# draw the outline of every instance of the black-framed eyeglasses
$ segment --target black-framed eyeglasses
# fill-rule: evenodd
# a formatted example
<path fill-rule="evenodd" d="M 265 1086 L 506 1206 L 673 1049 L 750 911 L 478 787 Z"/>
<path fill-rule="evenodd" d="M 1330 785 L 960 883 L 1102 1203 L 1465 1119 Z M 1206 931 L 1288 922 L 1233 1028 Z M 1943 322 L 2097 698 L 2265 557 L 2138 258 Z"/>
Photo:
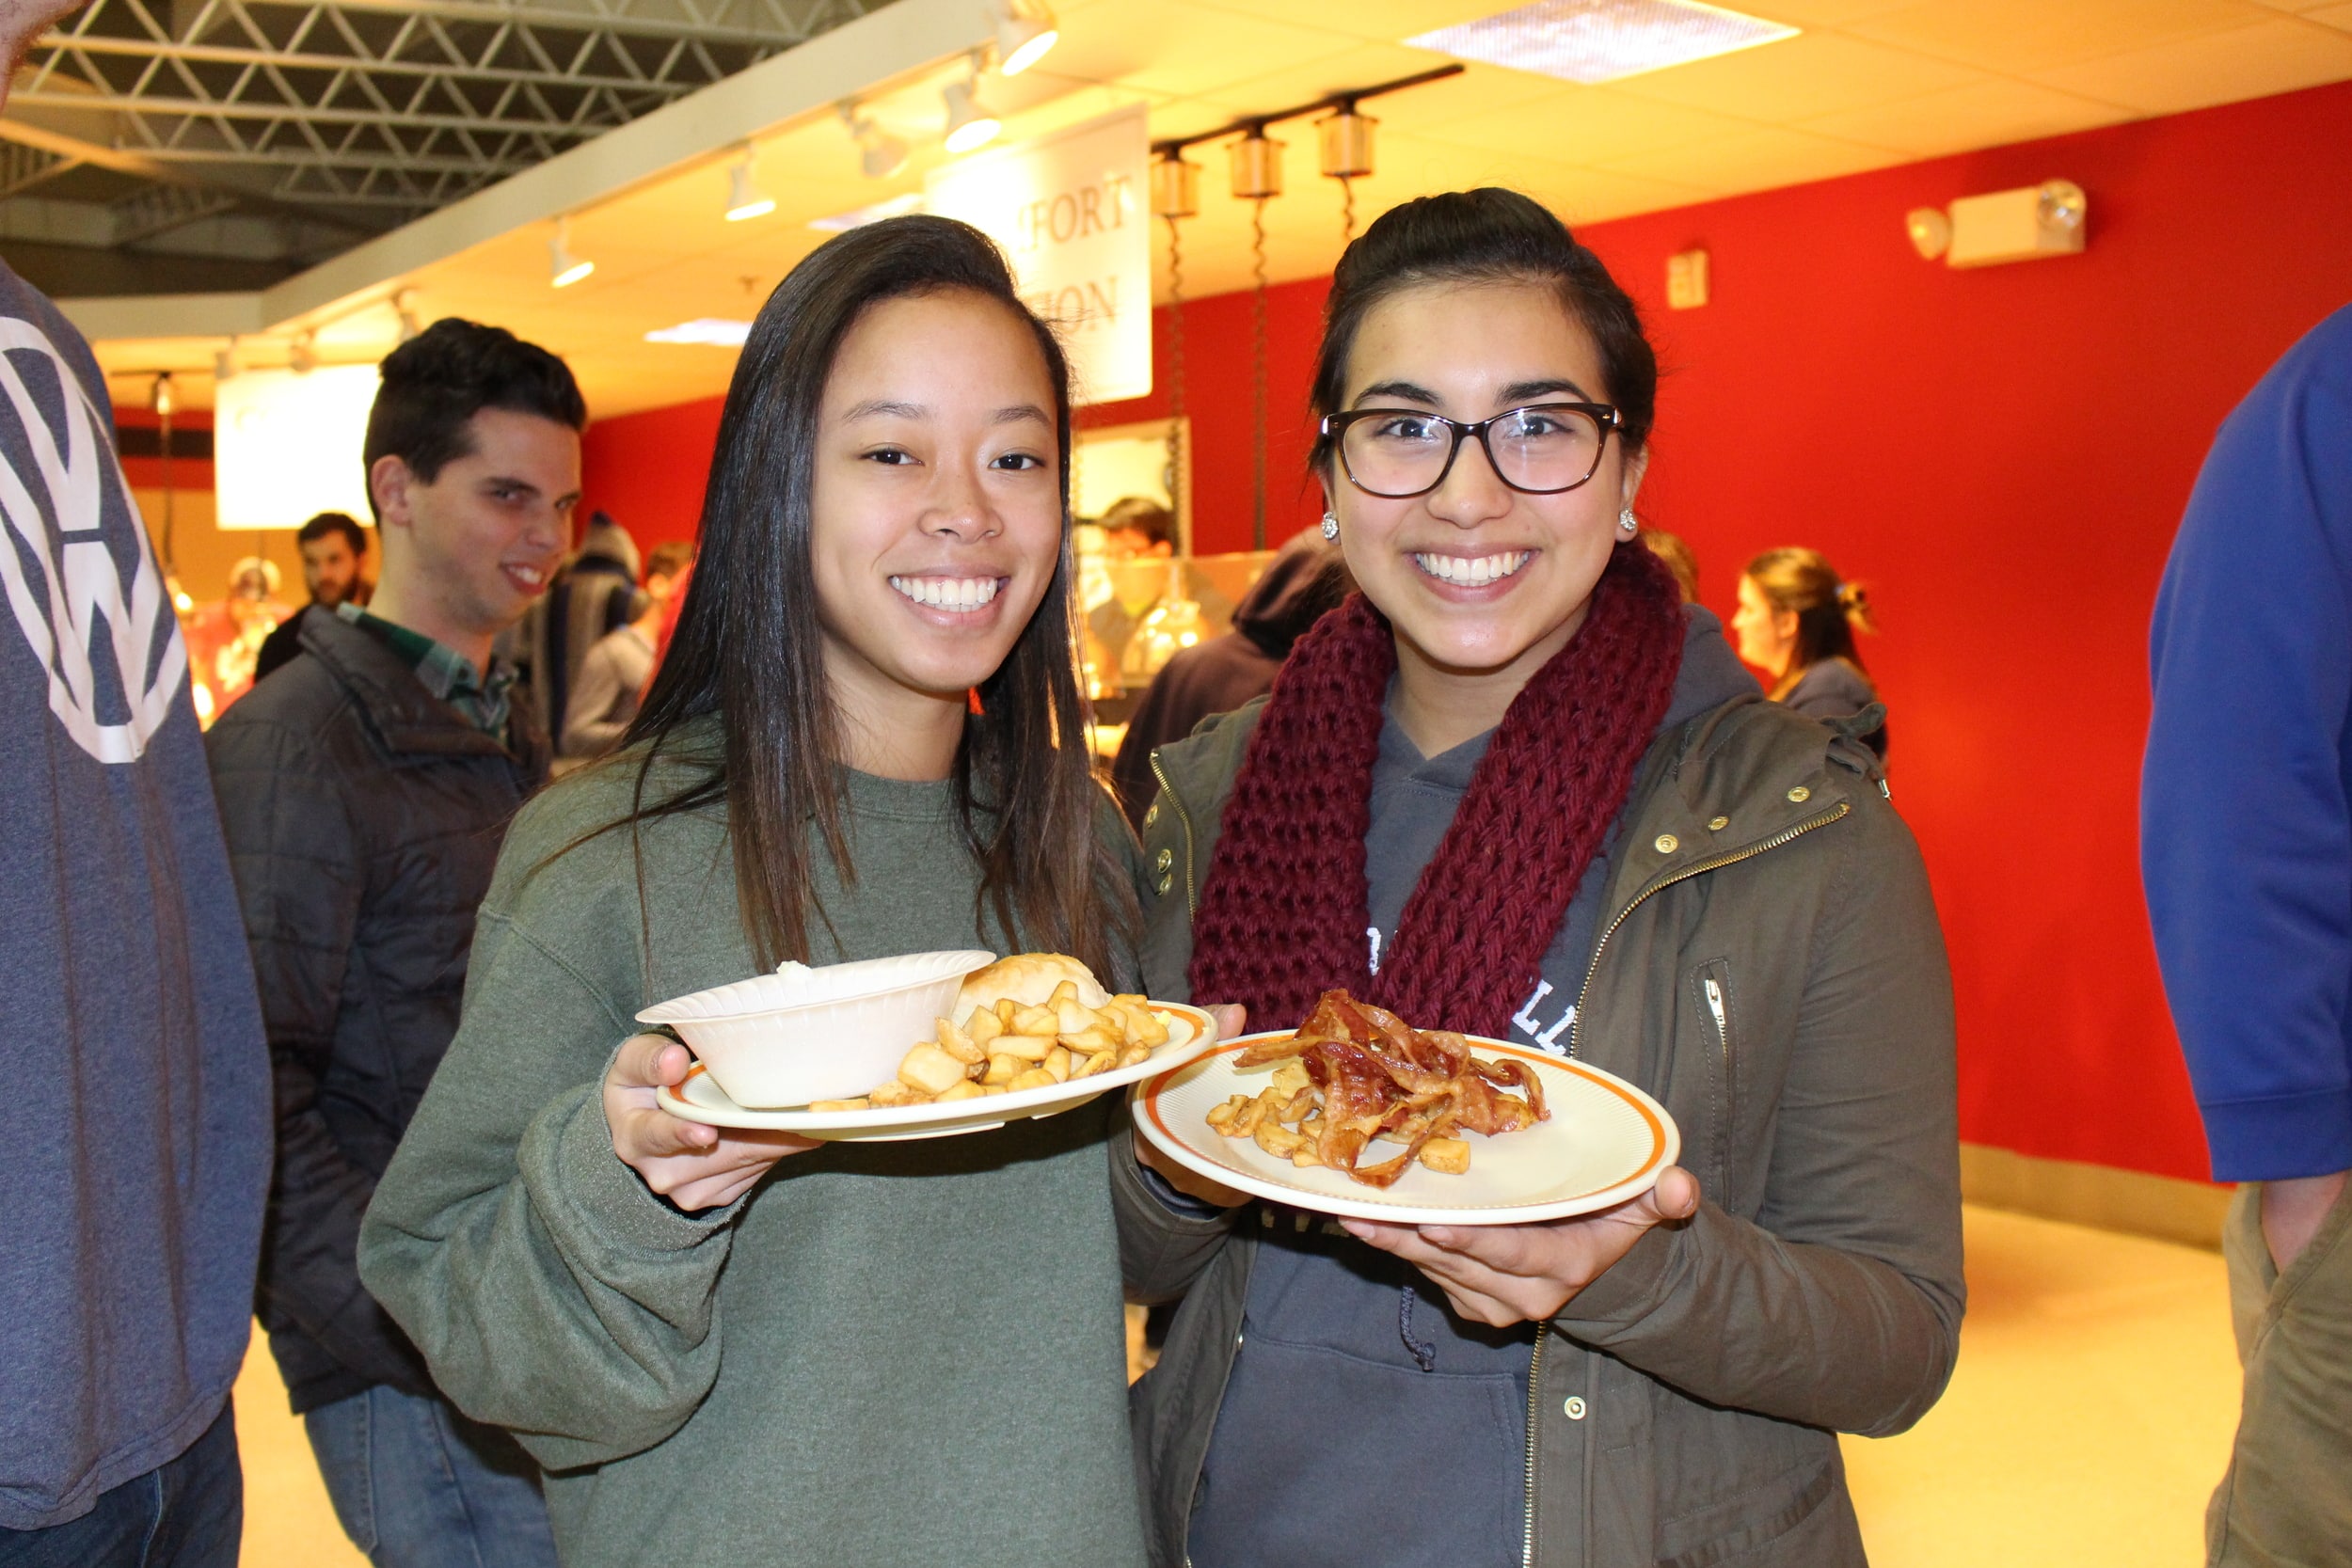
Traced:
<path fill-rule="evenodd" d="M 1551 403 L 1516 407 L 1477 422 L 1462 422 L 1419 409 L 1364 408 L 1333 413 L 1320 422 L 1323 436 L 1336 444 L 1347 479 L 1359 489 L 1382 499 L 1406 499 L 1429 493 L 1443 484 L 1466 439 L 1476 438 L 1501 482 L 1516 491 L 1538 495 L 1559 494 L 1584 485 L 1597 469 L 1610 434 L 1622 429 L 1622 417 L 1613 405 L 1591 403 Z"/>

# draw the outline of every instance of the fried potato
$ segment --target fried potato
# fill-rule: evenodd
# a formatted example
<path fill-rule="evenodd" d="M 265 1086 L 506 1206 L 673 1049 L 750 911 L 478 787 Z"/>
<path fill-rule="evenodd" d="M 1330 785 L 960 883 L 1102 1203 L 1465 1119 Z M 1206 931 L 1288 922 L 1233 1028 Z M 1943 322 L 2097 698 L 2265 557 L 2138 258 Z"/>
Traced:
<path fill-rule="evenodd" d="M 1320 1156 L 1317 1139 L 1302 1136 L 1299 1146 L 1295 1149 L 1291 1157 L 1294 1166 L 1301 1168 L 1322 1167 L 1326 1164 Z"/>
<path fill-rule="evenodd" d="M 1007 1022 L 1009 1032 L 1029 1035 L 1057 1036 L 1060 1031 L 1059 1018 L 1055 1008 L 1042 1006 L 1018 1008 Z"/>
<path fill-rule="evenodd" d="M 1086 1078 L 1109 1069 L 1116 1065 L 1117 1052 L 1105 1050 L 1088 1055 L 1084 1061 L 1073 1069 L 1071 1076 L 1074 1078 Z"/>
<path fill-rule="evenodd" d="M 1018 1092 L 1029 1089 L 1056 1085 L 1059 1081 L 1042 1067 L 1033 1067 L 1025 1069 L 1013 1078 L 1006 1086 L 1009 1092 Z"/>
<path fill-rule="evenodd" d="M 989 1044 L 990 1053 L 1011 1055 L 1028 1063 L 1041 1063 L 1050 1052 L 1057 1048 L 1057 1037 L 1050 1033 L 1041 1035 L 1021 1032 L 1002 1035 Z"/>
<path fill-rule="evenodd" d="M 1102 1027 L 1106 1017 L 1077 1003 L 1074 998 L 1057 1004 L 1054 1009 L 1057 1023 L 1057 1032 L 1066 1035 L 1073 1035 Z"/>
<path fill-rule="evenodd" d="M 1120 1053 L 1118 1063 L 1120 1069 L 1139 1065 L 1149 1060 L 1152 1054 L 1152 1047 L 1138 1042 L 1127 1045 Z"/>
<path fill-rule="evenodd" d="M 1247 1096 L 1233 1095 L 1206 1113 L 1206 1121 L 1213 1130 L 1231 1135 L 1234 1133 L 1234 1124 L 1242 1109 L 1251 1102 Z"/>
<path fill-rule="evenodd" d="M 1125 1006 L 1126 1034 L 1130 1039 L 1152 1049 L 1168 1043 L 1170 1037 L 1166 1023 L 1145 1003 L 1137 1002 Z"/>
<path fill-rule="evenodd" d="M 823 1100 L 812 1101 L 808 1108 L 811 1112 L 823 1113 L 858 1111 L 869 1108 L 869 1099 L 863 1097 L 844 1100 Z"/>
<path fill-rule="evenodd" d="M 969 1066 L 983 1063 L 986 1055 L 972 1037 L 947 1018 L 943 1017 L 936 1020 L 936 1036 L 939 1048 L 960 1062 Z"/>
<path fill-rule="evenodd" d="M 993 1007 L 1001 1025 L 1008 1029 L 1011 1027 L 1013 1020 L 1019 1008 L 1019 1005 L 1009 997 L 998 999 Z"/>
<path fill-rule="evenodd" d="M 1078 993 L 1073 981 L 1066 979 L 1059 982 L 1051 992 L 1045 1005 L 1057 1010 L 1063 1006 L 1079 1005 Z"/>
<path fill-rule="evenodd" d="M 1295 1057 L 1287 1060 L 1276 1069 L 1270 1081 L 1273 1087 L 1291 1093 L 1310 1087 L 1311 1080 L 1302 1060 Z"/>
<path fill-rule="evenodd" d="M 1076 1031 L 1065 1031 L 1058 1037 L 1063 1044 L 1081 1055 L 1089 1055 L 1102 1051 L 1119 1052 L 1126 1042 L 1122 1034 L 1097 1023 Z"/>
<path fill-rule="evenodd" d="M 937 1044 L 926 1042 L 913 1048 L 901 1062 L 898 1071 L 899 1082 L 935 1097 L 964 1079 L 966 1064 Z"/>
<path fill-rule="evenodd" d="M 974 1044 L 983 1046 L 1005 1032 L 1005 1022 L 993 1009 L 975 1008 L 966 1022 L 965 1030 Z"/>
<path fill-rule="evenodd" d="M 1443 1174 L 1457 1175 L 1466 1173 L 1470 1164 L 1470 1147 L 1465 1139 L 1447 1137 L 1436 1137 L 1424 1142 L 1419 1152 L 1420 1162 L 1429 1169 Z"/>
<path fill-rule="evenodd" d="M 1066 1082 L 1072 1075 L 1073 1059 L 1071 1052 L 1065 1046 L 1057 1045 L 1048 1052 L 1041 1064 L 1044 1069 L 1057 1082 Z"/>
<path fill-rule="evenodd" d="M 894 1080 L 878 1085 L 867 1096 L 870 1105 L 878 1107 L 920 1105 L 930 1102 L 932 1095 L 898 1080 Z"/>
<path fill-rule="evenodd" d="M 1299 1134 L 1285 1128 L 1271 1115 L 1260 1118 L 1251 1135 L 1260 1148 L 1278 1158 L 1291 1159 L 1303 1143 Z"/>
<path fill-rule="evenodd" d="M 984 1097 L 987 1091 L 979 1085 L 965 1078 L 935 1096 L 939 1103 Z"/>
<path fill-rule="evenodd" d="M 1021 1058 L 1008 1053 L 992 1053 L 980 1082 L 985 1085 L 1003 1086 L 1027 1069 L 1028 1064 Z"/>

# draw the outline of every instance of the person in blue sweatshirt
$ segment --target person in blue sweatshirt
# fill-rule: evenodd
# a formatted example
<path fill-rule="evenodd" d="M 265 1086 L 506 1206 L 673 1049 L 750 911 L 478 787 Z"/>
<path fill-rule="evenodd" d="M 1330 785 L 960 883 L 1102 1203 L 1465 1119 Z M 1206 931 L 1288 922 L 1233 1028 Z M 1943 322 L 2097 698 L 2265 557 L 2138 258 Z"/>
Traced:
<path fill-rule="evenodd" d="M 2246 1371 L 2243 1412 L 2230 1467 L 2207 1513 L 2209 1562 L 2218 1565 L 2342 1562 L 2352 1537 L 2352 1206 L 2344 1183 L 2352 1160 L 2352 306 L 2330 315 L 2284 356 L 2223 424 L 2193 492 L 2158 594 L 2152 637 L 2153 709 L 2142 783 L 2142 869 L 2165 986 L 2202 1117 L 2216 1180 L 2242 1183 L 2224 1235 L 2237 1338 Z"/>

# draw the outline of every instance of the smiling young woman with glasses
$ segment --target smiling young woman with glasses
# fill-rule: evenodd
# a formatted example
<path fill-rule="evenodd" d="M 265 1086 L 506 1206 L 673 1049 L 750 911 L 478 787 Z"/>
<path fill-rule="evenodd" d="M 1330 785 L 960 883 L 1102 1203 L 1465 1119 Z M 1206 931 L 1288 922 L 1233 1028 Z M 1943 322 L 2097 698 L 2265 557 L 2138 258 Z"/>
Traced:
<path fill-rule="evenodd" d="M 1258 1029 L 1296 1024 L 1324 989 L 1343 987 L 1422 1026 L 1490 1036 L 1585 1059 L 1642 1085 L 1677 1118 L 1685 1164 L 1619 1209 L 1554 1224 L 1412 1229 L 1250 1207 L 1178 1173 L 1116 1160 L 1113 1180 L 1153 1196 L 1165 1233 L 1148 1293 L 1185 1296 L 1159 1364 L 1136 1391 L 1154 1562 L 1323 1564 L 1859 1564 L 1863 1557 L 1834 1433 L 1899 1431 L 1933 1403 L 1952 1366 L 1962 1303 L 1950 1002 L 1940 935 L 1916 851 L 1862 748 L 1761 699 L 1705 610 L 1685 610 L 1668 569 L 1640 544 L 1632 506 L 1648 463 L 1658 372 L 1633 304 L 1589 249 L 1526 197 L 1485 189 L 1423 198 L 1388 213 L 1347 250 L 1335 276 L 1313 393 L 1326 520 L 1361 590 L 1296 645 L 1270 697 L 1156 752 L 1145 964 L 1152 994 L 1246 1003 Z"/>

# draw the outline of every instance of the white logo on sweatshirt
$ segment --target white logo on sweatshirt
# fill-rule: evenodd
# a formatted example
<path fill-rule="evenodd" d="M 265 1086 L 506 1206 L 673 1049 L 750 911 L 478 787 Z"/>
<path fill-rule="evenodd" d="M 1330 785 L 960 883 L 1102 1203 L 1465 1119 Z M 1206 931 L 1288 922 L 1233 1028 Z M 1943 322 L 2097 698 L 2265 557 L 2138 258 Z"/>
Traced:
<path fill-rule="evenodd" d="M 134 763 L 170 714 L 188 663 L 185 648 L 129 489 L 95 407 L 71 367 L 45 334 L 28 321 L 0 317 L 0 388 L 29 453 L 30 473 L 0 462 L 0 515 L 11 538 L 0 539 L 0 583 L 18 626 L 47 676 L 49 707 L 77 745 L 102 764 Z M 11 354 L 37 353 L 51 361 L 63 397 L 63 430 L 52 429 Z M 109 496 L 119 500 L 135 560 L 125 571 L 103 531 Z M 123 716 L 102 721 L 99 659 L 110 664 Z"/>

